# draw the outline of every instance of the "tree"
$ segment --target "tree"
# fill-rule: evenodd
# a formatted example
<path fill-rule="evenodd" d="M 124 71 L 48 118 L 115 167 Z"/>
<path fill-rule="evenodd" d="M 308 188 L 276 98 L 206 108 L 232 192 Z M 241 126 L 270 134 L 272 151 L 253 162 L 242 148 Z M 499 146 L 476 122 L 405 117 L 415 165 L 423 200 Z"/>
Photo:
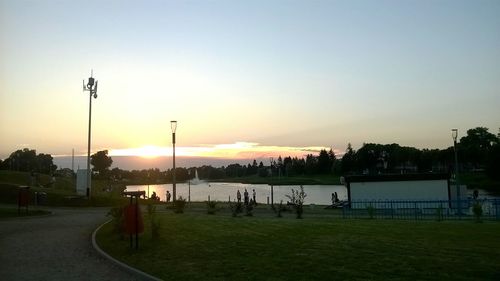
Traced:
<path fill-rule="evenodd" d="M 310 175 L 317 173 L 318 162 L 318 158 L 311 154 L 307 154 L 309 155 L 306 155 L 305 166 L 305 172 Z"/>
<path fill-rule="evenodd" d="M 343 156 L 341 162 L 341 169 L 342 173 L 346 174 L 355 172 L 356 170 L 356 154 L 354 150 L 353 151 L 352 146 L 349 142 L 346 153 Z"/>
<path fill-rule="evenodd" d="M 2 169 L 7 169 L 27 172 L 31 172 L 31 171 L 49 174 L 53 172 L 57 169 L 57 166 L 53 164 L 53 159 L 51 155 L 42 153 L 37 155 L 36 150 L 32 150 L 28 148 L 23 148 L 25 149 L 14 151 L 16 152 L 11 153 L 9 157 L 3 161 Z"/>
<path fill-rule="evenodd" d="M 336 156 L 332 148 L 329 149 L 328 155 L 330 160 L 331 166 L 331 172 L 335 174 L 337 174 L 339 171 L 339 166 L 337 162 Z"/>
<path fill-rule="evenodd" d="M 41 173 L 50 174 L 57 170 L 57 165 L 53 165 L 53 157 L 49 154 L 45 154 L 41 153 L 36 156 L 39 172 Z"/>
<path fill-rule="evenodd" d="M 326 150 L 322 149 L 319 154 L 319 155 L 317 159 L 317 172 L 321 174 L 326 174 L 330 172 L 331 172 L 332 164 L 332 162 L 330 156 Z"/>
<path fill-rule="evenodd" d="M 105 175 L 109 168 L 112 164 L 113 162 L 112 158 L 108 156 L 108 150 L 102 150 L 104 151 L 99 151 L 91 156 L 91 163 L 93 167 L 92 169 L 93 171 L 97 171 L 100 175 Z"/>
<path fill-rule="evenodd" d="M 491 149 L 494 145 L 499 143 L 499 139 L 493 134 L 488 132 L 488 128 L 482 127 L 476 127 L 476 128 L 467 130 L 467 136 L 465 136 L 460 139 L 460 143 L 458 147 L 458 150 L 460 162 L 468 162 L 474 168 L 479 168 L 484 167 L 487 161 L 488 155 Z"/>
<path fill-rule="evenodd" d="M 497 144 L 492 147 L 488 156 L 488 159 L 486 163 L 486 174 L 491 178 L 498 180 L 500 180 L 500 144 Z"/>

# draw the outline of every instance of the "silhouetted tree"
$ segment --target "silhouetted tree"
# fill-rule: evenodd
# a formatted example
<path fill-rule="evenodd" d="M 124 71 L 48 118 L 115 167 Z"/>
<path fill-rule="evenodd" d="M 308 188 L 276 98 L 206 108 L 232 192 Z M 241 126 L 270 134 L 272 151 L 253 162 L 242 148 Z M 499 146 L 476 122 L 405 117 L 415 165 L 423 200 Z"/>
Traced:
<path fill-rule="evenodd" d="M 23 148 L 25 149 L 14 151 L 16 152 L 11 153 L 9 157 L 3 161 L 2 166 L 5 169 L 16 170 L 18 171 L 31 172 L 31 171 L 49 174 L 53 172 L 57 169 L 57 166 L 53 164 L 53 157 L 49 154 L 36 154 L 36 150 L 32 150 L 28 148 Z"/>
<path fill-rule="evenodd" d="M 345 154 L 343 156 L 341 162 L 341 169 L 342 173 L 347 174 L 352 173 L 356 171 L 356 156 L 355 152 L 352 147 L 351 143 L 348 143 L 347 149 Z"/>
<path fill-rule="evenodd" d="M 42 154 L 38 154 L 37 157 L 38 169 L 40 173 L 51 174 L 57 169 L 57 165 L 54 165 L 53 162 L 53 158 L 50 154 L 46 154 L 40 153 Z"/>
<path fill-rule="evenodd" d="M 324 174 L 330 173 L 331 171 L 332 166 L 332 162 L 328 153 L 326 150 L 322 149 L 320 152 L 318 157 L 317 158 L 317 173 Z"/>
<path fill-rule="evenodd" d="M 479 168 L 484 167 L 487 161 L 489 152 L 494 145 L 499 143 L 499 139 L 493 134 L 488 132 L 488 128 L 482 127 L 476 127 L 476 128 L 467 130 L 467 135 L 461 138 L 458 147 L 460 162 L 464 163 L 468 163 L 474 168 Z"/>
<path fill-rule="evenodd" d="M 93 167 L 92 169 L 93 171 L 97 171 L 101 176 L 105 176 L 108 169 L 112 164 L 113 162 L 112 158 L 108 156 L 108 150 L 102 150 L 104 151 L 99 151 L 91 156 L 91 163 Z"/>
<path fill-rule="evenodd" d="M 486 174 L 491 178 L 498 180 L 500 180 L 500 144 L 496 143 L 490 150 L 489 157 L 486 163 Z"/>
<path fill-rule="evenodd" d="M 318 158 L 311 154 L 307 154 L 309 155 L 306 155 L 305 166 L 305 170 L 306 174 L 311 175 L 316 173 L 317 172 L 318 162 Z"/>

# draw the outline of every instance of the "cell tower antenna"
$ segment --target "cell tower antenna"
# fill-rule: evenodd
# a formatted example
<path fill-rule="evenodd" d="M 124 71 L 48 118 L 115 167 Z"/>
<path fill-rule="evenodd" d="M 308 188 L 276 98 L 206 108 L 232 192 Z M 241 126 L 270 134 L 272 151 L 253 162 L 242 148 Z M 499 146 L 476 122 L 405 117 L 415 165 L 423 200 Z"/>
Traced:
<path fill-rule="evenodd" d="M 87 198 L 90 199 L 91 197 L 91 177 L 90 164 L 91 142 L 91 123 L 92 101 L 92 97 L 97 99 L 97 82 L 93 77 L 93 69 L 91 69 L 91 76 L 88 80 L 87 84 L 85 86 L 85 82 L 83 82 L 83 89 L 84 91 L 88 91 L 90 93 L 89 100 L 89 111 L 88 142 L 87 165 Z"/>

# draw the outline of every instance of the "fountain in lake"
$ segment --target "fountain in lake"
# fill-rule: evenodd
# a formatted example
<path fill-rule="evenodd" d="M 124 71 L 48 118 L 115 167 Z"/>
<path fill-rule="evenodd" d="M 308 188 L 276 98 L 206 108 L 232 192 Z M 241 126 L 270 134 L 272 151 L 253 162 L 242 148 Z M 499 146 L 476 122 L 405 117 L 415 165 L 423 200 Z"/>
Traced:
<path fill-rule="evenodd" d="M 190 181 L 191 185 L 196 185 L 204 182 L 204 181 L 199 179 L 197 170 L 195 170 L 195 178 Z"/>

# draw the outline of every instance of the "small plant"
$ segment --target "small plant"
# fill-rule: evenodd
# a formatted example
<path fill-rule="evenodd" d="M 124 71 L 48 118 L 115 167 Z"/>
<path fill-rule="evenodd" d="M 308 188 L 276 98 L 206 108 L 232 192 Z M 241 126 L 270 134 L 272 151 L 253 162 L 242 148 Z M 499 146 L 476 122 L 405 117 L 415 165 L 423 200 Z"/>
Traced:
<path fill-rule="evenodd" d="M 245 207 L 245 216 L 253 216 L 253 211 L 254 205 L 252 204 L 246 204 Z"/>
<path fill-rule="evenodd" d="M 438 221 L 442 221 L 443 219 L 443 208 L 441 204 L 440 205 L 438 208 L 436 208 L 435 212 L 436 210 L 436 220 Z"/>
<path fill-rule="evenodd" d="M 220 208 L 217 208 L 217 201 L 206 201 L 207 207 L 207 214 L 211 214 L 211 215 L 215 214 L 218 210 Z"/>
<path fill-rule="evenodd" d="M 277 204 L 277 206 L 273 204 L 272 207 L 273 211 L 275 212 L 276 216 L 281 218 L 282 216 L 282 211 L 286 210 L 283 206 L 283 201 L 281 200 L 279 204 L 278 206 Z"/>
<path fill-rule="evenodd" d="M 374 208 L 371 204 L 366 207 L 367 211 L 368 214 L 370 219 L 373 219 L 375 214 L 375 209 L 376 211 L 375 206 Z"/>
<path fill-rule="evenodd" d="M 113 233 L 119 234 L 120 235 L 120 239 L 124 240 L 124 224 L 125 220 L 124 215 L 124 207 L 122 206 L 118 206 L 120 207 L 115 207 L 111 208 L 107 215 L 112 217 L 112 221 L 113 229 L 112 228 Z"/>
<path fill-rule="evenodd" d="M 307 195 L 304 191 L 302 184 L 300 187 L 300 191 L 292 189 L 292 195 L 286 195 L 290 200 L 289 204 L 292 205 L 296 212 L 296 218 L 298 219 L 302 219 L 303 210 L 303 206 L 304 200 Z"/>
<path fill-rule="evenodd" d="M 233 203 L 229 201 L 229 206 L 231 210 L 232 216 L 237 218 L 238 214 L 242 213 L 243 209 L 242 204 L 241 202 L 237 202 Z"/>
<path fill-rule="evenodd" d="M 147 211 L 150 222 L 151 233 L 151 237 L 153 240 L 157 240 L 160 236 L 160 229 L 161 227 L 160 222 L 156 217 L 156 206 L 153 204 L 147 204 Z"/>
<path fill-rule="evenodd" d="M 161 225 L 160 220 L 154 216 L 151 219 L 151 236 L 152 240 L 156 240 L 160 237 L 160 233 Z"/>
<path fill-rule="evenodd" d="M 476 222 L 481 222 L 481 217 L 483 213 L 482 205 L 479 201 L 475 201 L 473 204 L 473 211 Z"/>
<path fill-rule="evenodd" d="M 181 197 L 180 195 L 178 199 L 173 202 L 173 205 L 174 213 L 184 213 L 184 211 L 186 204 L 186 199 Z"/>
<path fill-rule="evenodd" d="M 147 207 L 147 211 L 149 217 L 150 215 L 150 217 L 154 215 L 156 212 L 156 206 L 152 204 L 148 204 L 146 205 Z"/>

